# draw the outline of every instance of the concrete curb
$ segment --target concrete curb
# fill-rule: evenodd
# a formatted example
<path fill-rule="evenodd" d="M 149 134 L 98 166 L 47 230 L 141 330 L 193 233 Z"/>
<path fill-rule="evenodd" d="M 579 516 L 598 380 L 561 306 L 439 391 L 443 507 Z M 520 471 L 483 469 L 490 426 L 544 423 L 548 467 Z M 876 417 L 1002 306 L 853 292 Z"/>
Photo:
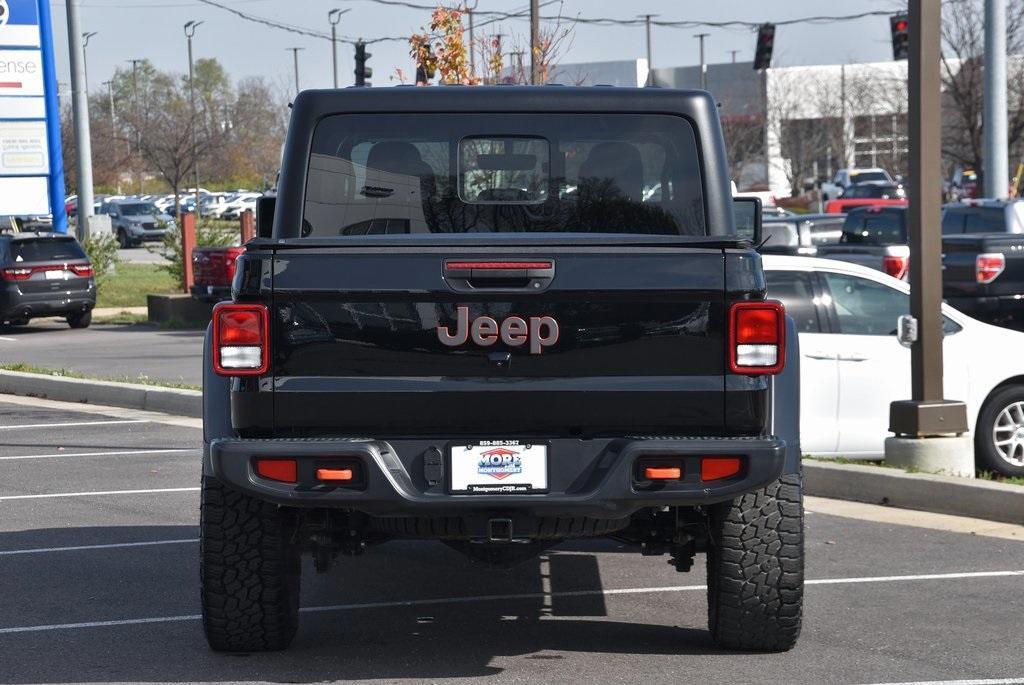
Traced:
<path fill-rule="evenodd" d="M 200 391 L 109 381 L 58 377 L 32 373 L 0 370 L 0 393 L 43 398 L 60 401 L 94 404 L 166 413 L 195 418 L 202 418 L 202 395 Z"/>
<path fill-rule="evenodd" d="M 805 492 L 809 495 L 875 504 L 1024 525 L 1024 486 L 1005 484 L 991 481 L 918 473 L 909 473 L 892 468 L 803 460 Z"/>

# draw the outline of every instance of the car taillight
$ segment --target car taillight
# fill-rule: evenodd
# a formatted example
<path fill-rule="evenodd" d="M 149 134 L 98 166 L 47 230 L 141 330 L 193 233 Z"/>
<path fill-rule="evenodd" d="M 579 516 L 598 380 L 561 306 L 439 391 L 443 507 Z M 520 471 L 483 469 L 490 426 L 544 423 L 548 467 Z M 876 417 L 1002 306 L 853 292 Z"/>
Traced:
<path fill-rule="evenodd" d="M 87 264 L 83 265 L 73 265 L 69 267 L 77 276 L 82 277 L 92 277 L 94 274 L 94 270 L 91 264 Z"/>
<path fill-rule="evenodd" d="M 992 282 L 1005 270 L 1005 256 L 1000 253 L 984 253 L 976 256 L 976 281 L 980 284 L 987 284 Z"/>
<path fill-rule="evenodd" d="M 215 373 L 224 376 L 240 376 L 263 375 L 269 367 L 269 314 L 267 308 L 260 304 L 248 304 L 220 303 L 213 308 L 213 361 Z"/>
<path fill-rule="evenodd" d="M 905 256 L 883 256 L 883 271 L 887 274 L 893 277 L 901 280 L 906 276 L 909 263 L 909 257 Z"/>
<path fill-rule="evenodd" d="M 4 280 L 13 281 L 21 281 L 29 279 L 33 272 L 33 268 L 7 268 L 2 270 Z"/>
<path fill-rule="evenodd" d="M 777 374 L 783 369 L 785 357 L 785 314 L 783 306 L 777 302 L 766 301 L 764 302 L 739 302 L 732 305 L 729 314 L 729 366 L 732 373 L 751 375 Z"/>

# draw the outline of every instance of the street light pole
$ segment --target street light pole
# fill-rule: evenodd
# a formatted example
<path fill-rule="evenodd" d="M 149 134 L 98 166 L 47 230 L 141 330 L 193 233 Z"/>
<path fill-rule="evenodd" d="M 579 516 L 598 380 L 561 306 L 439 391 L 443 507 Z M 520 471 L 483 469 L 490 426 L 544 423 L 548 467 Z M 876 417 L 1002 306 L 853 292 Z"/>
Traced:
<path fill-rule="evenodd" d="M 90 38 L 98 34 L 99 33 L 94 31 L 92 32 L 86 32 L 82 34 L 82 55 L 83 69 L 85 76 L 85 90 L 87 94 L 89 93 L 87 59 L 87 49 Z"/>
<path fill-rule="evenodd" d="M 478 6 L 479 0 L 475 0 L 471 7 L 468 2 L 464 2 L 464 8 L 467 15 L 469 38 L 469 53 L 470 71 L 471 77 L 476 78 L 476 73 L 475 54 L 476 46 L 474 36 L 474 26 L 473 13 Z"/>
<path fill-rule="evenodd" d="M 339 86 L 338 75 L 337 42 L 336 29 L 342 15 L 350 10 L 331 9 L 328 13 L 328 17 L 331 27 L 332 60 L 333 70 L 333 86 L 336 90 Z"/>
<path fill-rule="evenodd" d="M 531 63 L 530 83 L 533 85 L 539 85 L 541 80 L 541 68 L 539 50 L 540 40 L 539 17 L 539 0 L 530 0 L 530 45 Z"/>
<path fill-rule="evenodd" d="M 917 334 L 905 336 L 911 348 L 912 400 L 893 402 L 890 408 L 890 429 L 899 438 L 925 438 L 930 436 L 965 433 L 968 429 L 964 403 L 944 399 L 943 376 L 943 318 L 941 313 L 942 285 L 940 199 L 937 190 L 941 185 L 941 119 L 940 36 L 941 4 L 932 0 L 909 0 L 910 32 L 908 74 L 909 96 L 909 163 L 910 180 L 908 213 L 909 245 L 910 314 L 917 324 Z M 890 456 L 890 442 L 887 441 L 887 460 Z"/>
<path fill-rule="evenodd" d="M 199 173 L 198 158 L 199 154 L 197 132 L 197 115 L 194 86 L 194 69 L 192 41 L 196 28 L 204 22 L 189 21 L 184 26 L 184 31 L 187 39 L 189 70 L 189 86 L 191 110 L 191 130 L 194 179 L 195 210 L 197 219 L 201 217 L 199 185 Z"/>
<path fill-rule="evenodd" d="M 85 79 L 84 51 L 81 32 L 79 28 L 78 5 L 72 0 L 66 0 L 72 96 L 77 156 L 77 234 L 80 240 L 88 238 L 89 220 L 93 211 L 93 196 L 92 165 L 88 102 Z"/>
<path fill-rule="evenodd" d="M 113 91 L 113 79 L 101 83 L 108 88 L 109 108 L 111 123 L 111 149 L 116 150 L 117 129 L 116 116 Z M 120 176 L 118 174 L 116 190 L 120 194 L 121 183 Z"/>
<path fill-rule="evenodd" d="M 652 82 L 653 63 L 652 56 L 652 30 L 651 19 L 659 15 L 646 14 L 637 16 L 645 19 L 646 41 L 646 55 L 648 71 L 647 84 Z"/>
<path fill-rule="evenodd" d="M 1006 197 L 1009 185 L 1007 110 L 1007 0 L 985 0 L 983 137 L 984 141 L 983 172 L 984 193 L 986 197 L 997 198 Z"/>
<path fill-rule="evenodd" d="M 143 194 L 144 181 L 141 165 L 142 161 L 141 154 L 141 133 L 138 126 L 139 109 L 138 106 L 138 87 L 137 70 L 138 64 L 144 61 L 139 59 L 131 59 L 127 60 L 132 64 L 133 112 L 135 134 L 136 140 L 135 152 L 136 160 L 136 170 L 138 175 L 139 195 Z"/>
<path fill-rule="evenodd" d="M 298 52 L 305 49 L 304 48 L 298 47 L 285 48 L 293 52 L 295 86 L 297 95 L 300 91 L 299 68 L 298 56 Z"/>
<path fill-rule="evenodd" d="M 700 85 L 702 90 L 707 90 L 707 66 L 705 60 L 705 38 L 711 34 L 705 33 L 701 33 L 693 36 L 699 39 L 700 79 Z"/>

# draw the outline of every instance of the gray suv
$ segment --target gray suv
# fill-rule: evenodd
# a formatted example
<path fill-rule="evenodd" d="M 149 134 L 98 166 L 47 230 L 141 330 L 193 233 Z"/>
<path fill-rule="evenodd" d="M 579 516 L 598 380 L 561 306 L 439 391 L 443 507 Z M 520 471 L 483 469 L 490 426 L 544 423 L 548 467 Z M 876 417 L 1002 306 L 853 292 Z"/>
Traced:
<path fill-rule="evenodd" d="M 160 241 L 175 225 L 172 217 L 162 212 L 151 202 L 132 200 L 120 200 L 110 204 L 109 213 L 111 225 L 120 247 L 125 248 L 138 245 L 145 241 Z"/>

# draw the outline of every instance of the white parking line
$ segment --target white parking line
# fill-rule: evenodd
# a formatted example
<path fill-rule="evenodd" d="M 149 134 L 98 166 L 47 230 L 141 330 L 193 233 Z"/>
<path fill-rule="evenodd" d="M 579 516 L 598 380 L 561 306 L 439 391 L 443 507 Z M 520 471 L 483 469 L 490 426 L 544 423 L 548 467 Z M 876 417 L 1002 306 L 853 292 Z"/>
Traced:
<path fill-rule="evenodd" d="M 103 491 L 83 492 L 55 493 L 24 495 L 18 495 L 0 496 L 0 501 L 76 497 L 119 495 L 149 494 L 164 493 L 189 492 L 199 491 L 200 487 L 186 487 L 184 488 L 146 489 L 134 490 Z"/>
<path fill-rule="evenodd" d="M 180 539 L 117 543 L 43 548 L 34 548 L 15 550 L 0 550 L 0 556 L 26 555 L 31 554 L 60 552 L 94 550 L 103 550 L 107 549 L 141 547 L 165 545 L 198 543 L 198 538 Z"/>
<path fill-rule="evenodd" d="M 76 427 L 98 425 L 107 425 L 130 424 L 147 423 L 147 420 L 137 419 L 126 419 L 124 420 L 87 421 L 56 423 L 25 424 L 17 425 L 0 426 L 0 430 L 34 429 L 43 428 L 53 428 Z"/>
<path fill-rule="evenodd" d="M 9 342 L 17 342 L 17 338 L 4 337 L 0 337 L 0 341 Z"/>
<path fill-rule="evenodd" d="M 168 448 L 166 449 L 152 449 L 90 452 L 58 453 L 30 455 L 0 456 L 0 461 L 10 460 L 41 459 L 75 457 L 90 457 L 113 456 L 190 452 L 198 452 L 199 448 Z"/>
<path fill-rule="evenodd" d="M 673 586 L 571 591 L 492 595 L 405 600 L 306 607 L 299 609 L 304 613 L 316 613 L 368 609 L 395 608 L 450 604 L 459 604 L 559 597 L 607 596 L 660 593 L 670 593 L 707 590 L 707 585 Z M 191 621 L 201 619 L 199 614 L 184 615 L 27 626 L 0 628 L 0 634 L 26 633 L 87 628 Z M 1024 576 L 1024 570 L 1011 570 L 919 575 L 814 579 L 806 581 L 806 585 L 858 584 L 872 582 L 886 582 L 1017 576 Z"/>
<path fill-rule="evenodd" d="M 978 679 L 956 680 L 932 681 L 903 682 L 885 683 L 876 683 L 870 685 L 1020 685 L 1024 684 L 1024 678 L 1007 678 L 1005 679 Z"/>
<path fill-rule="evenodd" d="M 146 420 L 152 423 L 171 425 L 190 428 L 202 428 L 202 419 L 177 416 L 164 413 L 98 405 L 58 401 L 33 397 L 24 397 L 5 394 L 0 396 L 0 405 L 14 405 L 49 409 L 73 413 L 109 416 L 118 416 Z"/>

